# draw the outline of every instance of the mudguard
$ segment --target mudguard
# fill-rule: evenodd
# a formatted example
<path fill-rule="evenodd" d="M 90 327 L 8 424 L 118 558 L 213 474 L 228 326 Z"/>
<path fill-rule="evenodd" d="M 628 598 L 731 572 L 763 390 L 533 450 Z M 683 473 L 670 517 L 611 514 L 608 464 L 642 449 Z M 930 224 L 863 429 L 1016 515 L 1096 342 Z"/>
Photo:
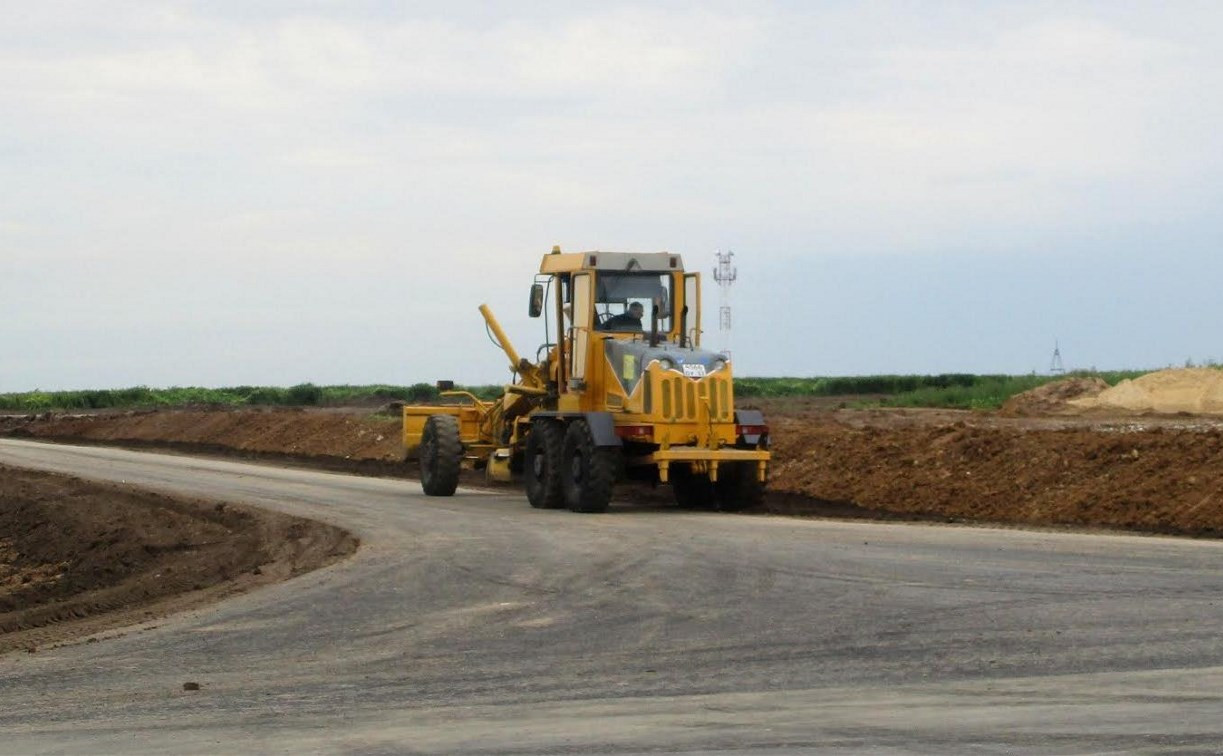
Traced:
<path fill-rule="evenodd" d="M 545 417 L 561 419 L 584 419 L 590 428 L 593 440 L 596 446 L 603 447 L 621 447 L 623 443 L 619 436 L 615 434 L 615 425 L 612 413 L 608 412 L 571 412 L 549 411 L 539 411 L 531 413 L 530 417 Z"/>

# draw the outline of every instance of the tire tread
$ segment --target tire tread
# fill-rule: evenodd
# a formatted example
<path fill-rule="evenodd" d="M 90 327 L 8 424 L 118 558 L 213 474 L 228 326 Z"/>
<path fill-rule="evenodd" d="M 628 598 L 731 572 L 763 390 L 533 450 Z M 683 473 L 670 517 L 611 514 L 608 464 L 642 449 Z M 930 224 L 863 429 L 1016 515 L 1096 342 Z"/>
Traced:
<path fill-rule="evenodd" d="M 457 417 L 450 415 L 432 415 L 427 419 L 422 433 L 421 482 L 425 494 L 431 496 L 450 496 L 454 494 L 458 485 L 463 454 Z M 424 456 L 424 442 L 425 437 L 432 437 L 436 444 L 436 455 L 431 466 Z"/>
<path fill-rule="evenodd" d="M 609 505 L 620 462 L 617 450 L 595 445 L 588 423 L 584 420 L 574 420 L 565 432 L 563 461 L 561 471 L 564 482 L 565 503 L 571 511 L 581 513 L 598 513 L 606 511 Z M 587 461 L 583 484 L 579 486 L 571 477 L 571 459 L 574 452 L 579 452 Z"/>

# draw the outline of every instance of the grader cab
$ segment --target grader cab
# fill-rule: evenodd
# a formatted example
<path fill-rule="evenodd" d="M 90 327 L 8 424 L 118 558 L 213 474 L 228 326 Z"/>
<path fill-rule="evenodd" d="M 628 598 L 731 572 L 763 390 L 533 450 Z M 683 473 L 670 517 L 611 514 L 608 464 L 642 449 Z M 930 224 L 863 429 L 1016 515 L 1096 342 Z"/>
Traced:
<path fill-rule="evenodd" d="M 543 318 L 545 338 L 533 362 L 518 355 L 487 305 L 479 307 L 492 333 L 508 357 L 515 379 L 498 399 L 487 401 L 463 391 L 442 391 L 458 403 L 403 407 L 404 446 L 419 455 L 424 493 L 443 497 L 454 494 L 463 465 L 485 470 L 490 480 L 523 480 L 530 505 L 539 508 L 568 508 L 579 513 L 607 510 L 615 482 L 623 477 L 671 485 L 680 506 L 738 510 L 762 500 L 769 462 L 768 429 L 760 412 L 736 410 L 729 356 L 701 348 L 700 275 L 684 271 L 680 255 L 664 252 L 641 254 L 606 252 L 562 253 L 558 247 L 544 257 L 531 290 L 529 315 Z"/>

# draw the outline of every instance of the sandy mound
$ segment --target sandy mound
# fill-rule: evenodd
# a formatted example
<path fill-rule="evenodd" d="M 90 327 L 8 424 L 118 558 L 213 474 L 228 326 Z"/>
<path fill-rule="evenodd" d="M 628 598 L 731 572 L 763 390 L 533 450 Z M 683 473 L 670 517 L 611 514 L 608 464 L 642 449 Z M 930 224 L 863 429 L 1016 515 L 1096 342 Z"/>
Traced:
<path fill-rule="evenodd" d="M 1223 370 L 1212 368 L 1185 368 L 1166 370 L 1148 374 L 1133 380 L 1124 381 L 1094 397 L 1070 400 L 1069 404 L 1075 408 L 1138 412 L 1209 414 L 1223 414 Z"/>
<path fill-rule="evenodd" d="M 1053 414 L 1067 410 L 1068 400 L 1095 397 L 1109 388 L 1108 384 L 1099 377 L 1072 378 L 1051 382 L 1019 394 L 1006 401 L 1001 408 L 1001 414 L 1009 416 L 1027 416 Z"/>

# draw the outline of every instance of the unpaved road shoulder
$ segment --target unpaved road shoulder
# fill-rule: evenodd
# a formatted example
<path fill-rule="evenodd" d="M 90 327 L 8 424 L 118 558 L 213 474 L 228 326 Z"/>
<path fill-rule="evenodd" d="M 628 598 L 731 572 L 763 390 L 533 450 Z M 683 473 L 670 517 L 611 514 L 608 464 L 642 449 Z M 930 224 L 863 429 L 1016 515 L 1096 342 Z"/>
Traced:
<path fill-rule="evenodd" d="M 58 474 L 0 466 L 0 653 L 17 649 L 33 652 L 53 644 L 194 607 L 320 567 L 354 552 L 357 540 L 340 528 L 298 517 L 233 504 L 154 493 L 120 483 L 99 483 Z"/>

